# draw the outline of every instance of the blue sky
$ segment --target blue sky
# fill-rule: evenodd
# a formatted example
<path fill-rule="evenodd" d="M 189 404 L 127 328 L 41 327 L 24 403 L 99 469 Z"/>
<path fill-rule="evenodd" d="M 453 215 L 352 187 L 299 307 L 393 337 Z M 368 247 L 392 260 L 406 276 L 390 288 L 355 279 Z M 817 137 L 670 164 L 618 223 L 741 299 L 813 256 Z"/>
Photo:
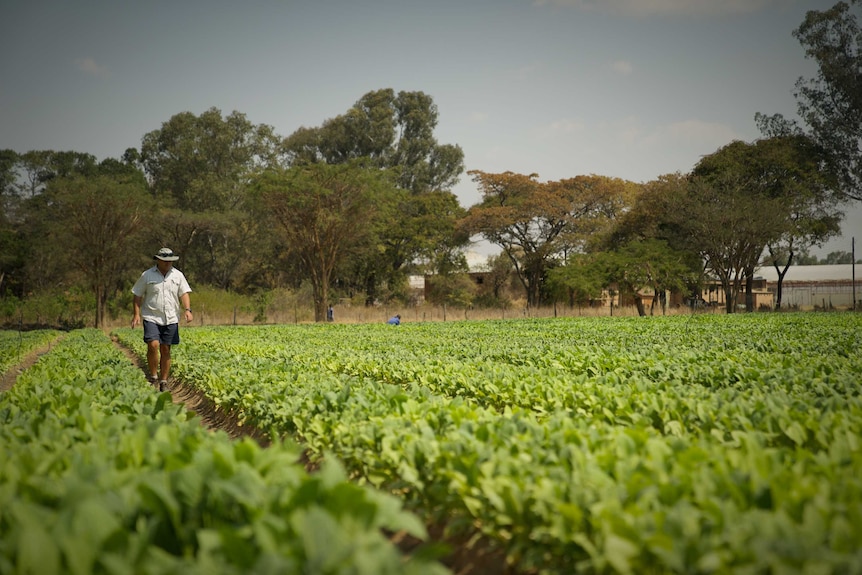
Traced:
<path fill-rule="evenodd" d="M 690 171 L 699 158 L 736 139 L 751 141 L 759 137 L 753 118 L 756 111 L 796 118 L 795 81 L 817 72 L 792 34 L 808 10 L 825 10 L 834 0 L 350 0 L 265 1 L 187 0 L 136 2 L 77 0 L 3 0 L 0 21 L 0 148 L 72 150 L 91 153 L 98 158 L 117 157 L 175 114 L 186 111 L 198 114 L 214 106 L 226 115 L 235 110 L 285 136 L 301 126 L 314 126 L 349 109 L 365 92 L 383 88 L 426 92 L 439 107 L 438 141 L 462 146 L 467 169 L 537 173 L 542 181 L 596 173 L 645 183 L 665 173 Z M 850 250 L 851 235 L 862 241 L 862 208 L 850 210 L 843 237 L 828 244 L 823 251 Z M 455 190 L 465 208 L 480 200 L 475 185 L 465 173 Z"/>

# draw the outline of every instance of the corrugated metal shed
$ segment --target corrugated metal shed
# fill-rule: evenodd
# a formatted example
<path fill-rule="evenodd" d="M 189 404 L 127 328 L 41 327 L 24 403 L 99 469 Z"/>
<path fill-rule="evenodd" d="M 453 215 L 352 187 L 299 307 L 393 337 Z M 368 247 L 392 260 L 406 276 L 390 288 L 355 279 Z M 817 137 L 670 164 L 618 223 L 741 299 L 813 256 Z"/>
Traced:
<path fill-rule="evenodd" d="M 844 280 L 851 281 L 853 264 L 837 264 L 835 265 L 791 265 L 784 277 L 784 282 L 827 282 Z M 761 277 L 768 282 L 778 282 L 778 274 L 774 266 L 765 266 L 758 269 L 755 273 L 755 277 Z M 861 280 L 862 265 L 857 264 L 857 281 Z"/>

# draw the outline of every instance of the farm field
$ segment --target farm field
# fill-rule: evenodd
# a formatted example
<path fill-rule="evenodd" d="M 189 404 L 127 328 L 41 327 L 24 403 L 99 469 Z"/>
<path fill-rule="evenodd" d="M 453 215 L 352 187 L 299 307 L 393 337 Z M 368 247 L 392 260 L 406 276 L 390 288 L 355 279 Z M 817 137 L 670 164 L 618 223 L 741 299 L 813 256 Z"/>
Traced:
<path fill-rule="evenodd" d="M 403 533 L 425 540 L 425 529 L 415 515 L 405 512 L 396 498 L 350 482 L 339 464 L 330 460 L 311 476 L 298 461 L 301 449 L 291 442 L 276 443 L 264 450 L 250 439 L 232 441 L 224 432 L 209 432 L 189 411 L 172 403 L 170 393 L 155 393 L 125 354 L 100 330 L 77 330 L 66 335 L 19 376 L 12 390 L 0 394 L 0 574 L 173 574 L 194 575 L 262 573 L 442 574 L 447 572 L 434 557 L 404 556 L 385 533 Z"/>
<path fill-rule="evenodd" d="M 671 573 L 749 572 L 862 573 L 862 316 L 850 314 L 745 314 L 631 318 L 584 318 L 441 323 L 227 327 L 184 330 L 184 343 L 176 349 L 174 375 L 185 384 L 196 386 L 221 408 L 271 436 L 299 438 L 311 460 L 337 458 L 355 481 L 396 494 L 427 523 L 492 542 L 504 551 L 515 572 Z M 124 344 L 144 353 L 138 332 L 116 330 Z"/>
<path fill-rule="evenodd" d="M 5 391 L 11 384 L 7 385 L 5 380 L 2 376 L 13 367 L 26 362 L 29 356 L 44 346 L 57 339 L 61 332 L 48 329 L 22 332 L 0 330 L 0 391 Z"/>
<path fill-rule="evenodd" d="M 862 573 L 862 315 L 846 313 L 791 313 L 649 317 L 539 319 L 351 325 L 330 324 L 183 329 L 172 372 L 176 385 L 204 393 L 219 409 L 273 440 L 271 448 L 206 432 L 185 411 L 148 387 L 141 373 L 99 332 L 72 332 L 20 377 L 12 391 L 0 395 L 0 572 L 23 573 L 42 556 L 33 549 L 54 544 L 56 565 L 72 564 L 69 542 L 83 537 L 94 549 L 79 563 L 100 572 L 123 572 L 116 566 L 146 557 L 155 574 L 178 569 L 206 572 L 280 572 L 263 568 L 288 561 L 308 573 L 445 572 L 430 550 L 401 559 L 379 530 L 425 538 L 424 525 L 469 547 L 496 549 L 513 573 Z M 342 495 L 306 503 L 320 513 L 298 530 L 295 507 L 278 507 L 299 482 L 323 482 Z M 217 492 L 235 497 L 211 510 L 203 498 L 190 499 L 179 469 L 194 476 L 199 490 L 214 476 L 231 484 Z M 89 537 L 80 529 L 80 513 L 117 516 L 112 534 Z M 69 502 L 87 481 L 83 477 L 108 477 L 83 510 Z M 117 329 L 112 334 L 141 358 L 145 352 L 140 330 Z M 158 483 L 157 497 L 145 497 L 149 487 L 120 487 L 134 470 Z M 295 463 L 301 451 L 318 471 L 308 472 Z M 336 558 L 324 563 L 321 541 L 330 545 Z M 289 487 L 273 467 L 288 469 Z M 224 525 L 240 526 L 233 539 Z"/>

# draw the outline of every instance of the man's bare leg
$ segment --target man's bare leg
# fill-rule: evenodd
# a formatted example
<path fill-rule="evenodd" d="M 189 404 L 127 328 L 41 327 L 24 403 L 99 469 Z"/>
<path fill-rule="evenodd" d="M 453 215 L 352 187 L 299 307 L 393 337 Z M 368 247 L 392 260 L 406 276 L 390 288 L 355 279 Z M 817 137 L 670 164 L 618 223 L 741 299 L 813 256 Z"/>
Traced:
<path fill-rule="evenodd" d="M 147 358 L 148 370 L 151 380 L 156 380 L 158 376 L 160 359 L 159 358 L 159 354 L 160 344 L 158 340 L 148 341 L 147 354 Z"/>
<path fill-rule="evenodd" d="M 171 346 L 166 344 L 160 344 L 159 349 L 160 353 L 159 376 L 159 381 L 167 381 L 168 379 L 171 367 Z"/>

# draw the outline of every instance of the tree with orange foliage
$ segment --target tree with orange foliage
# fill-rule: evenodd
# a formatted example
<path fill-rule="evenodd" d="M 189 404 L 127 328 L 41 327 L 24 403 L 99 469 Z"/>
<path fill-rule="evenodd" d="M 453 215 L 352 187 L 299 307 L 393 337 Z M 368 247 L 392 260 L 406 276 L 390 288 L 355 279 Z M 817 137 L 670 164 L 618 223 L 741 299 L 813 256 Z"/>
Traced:
<path fill-rule="evenodd" d="M 620 179 L 593 175 L 541 183 L 537 174 L 522 175 L 508 171 L 495 174 L 475 170 L 468 172 L 478 185 L 483 198 L 480 203 L 471 207 L 461 224 L 472 235 L 480 235 L 503 250 L 512 263 L 518 278 L 525 290 L 529 307 L 540 305 L 543 285 L 548 269 L 564 263 L 568 254 L 585 250 L 590 237 L 607 229 L 609 221 L 624 211 L 636 193 L 637 185 Z"/>

